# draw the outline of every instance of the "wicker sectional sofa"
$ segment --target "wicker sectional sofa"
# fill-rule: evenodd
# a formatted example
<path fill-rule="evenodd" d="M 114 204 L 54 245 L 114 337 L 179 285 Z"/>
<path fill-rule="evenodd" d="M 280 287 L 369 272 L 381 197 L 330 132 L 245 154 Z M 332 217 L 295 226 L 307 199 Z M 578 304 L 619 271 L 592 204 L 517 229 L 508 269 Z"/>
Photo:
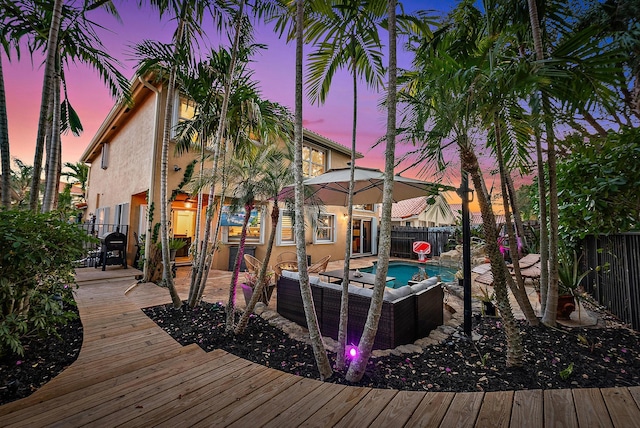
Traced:
<path fill-rule="evenodd" d="M 387 349 L 412 342 L 428 335 L 430 331 L 443 323 L 443 289 L 435 277 L 413 285 L 401 287 L 397 289 L 386 289 L 377 333 L 373 349 Z M 310 277 L 310 283 L 315 308 L 322 335 L 337 339 L 342 285 L 322 281 L 317 277 Z M 284 271 L 277 284 L 277 311 L 284 317 L 302 326 L 307 327 L 297 273 Z M 357 344 L 361 336 L 369 309 L 372 289 L 349 285 L 349 318 L 347 332 L 347 344 Z"/>

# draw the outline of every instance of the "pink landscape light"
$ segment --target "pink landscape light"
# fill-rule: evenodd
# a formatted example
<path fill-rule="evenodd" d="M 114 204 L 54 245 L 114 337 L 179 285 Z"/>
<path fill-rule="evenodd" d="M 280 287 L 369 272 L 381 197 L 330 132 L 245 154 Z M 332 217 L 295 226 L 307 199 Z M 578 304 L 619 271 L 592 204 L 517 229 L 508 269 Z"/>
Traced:
<path fill-rule="evenodd" d="M 347 347 L 347 356 L 352 359 L 356 358 L 358 356 L 358 352 L 359 352 L 357 347 L 353 345 L 351 345 Z"/>

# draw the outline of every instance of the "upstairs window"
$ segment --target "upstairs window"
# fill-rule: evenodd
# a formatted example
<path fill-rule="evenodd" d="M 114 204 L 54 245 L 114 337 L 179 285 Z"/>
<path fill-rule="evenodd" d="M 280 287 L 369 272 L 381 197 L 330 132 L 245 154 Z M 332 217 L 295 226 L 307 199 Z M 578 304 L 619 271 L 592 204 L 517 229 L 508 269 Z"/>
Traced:
<path fill-rule="evenodd" d="M 327 156 L 324 150 L 304 144 L 302 150 L 302 161 L 303 175 L 306 177 L 312 177 L 320 175 L 324 173 L 326 169 L 326 162 Z"/>

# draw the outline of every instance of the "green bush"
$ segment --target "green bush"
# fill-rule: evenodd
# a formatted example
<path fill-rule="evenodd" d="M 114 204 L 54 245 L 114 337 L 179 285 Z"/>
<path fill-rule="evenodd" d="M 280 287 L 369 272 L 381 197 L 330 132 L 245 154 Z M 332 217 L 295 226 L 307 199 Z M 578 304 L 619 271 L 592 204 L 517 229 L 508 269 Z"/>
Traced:
<path fill-rule="evenodd" d="M 38 214 L 28 211 L 0 211 L 0 303 L 0 356 L 12 352 L 20 355 L 24 355 L 23 339 L 37 335 L 56 334 L 56 326 L 63 324 L 76 315 L 64 308 L 75 304 L 73 297 L 74 271 L 73 262 L 83 257 L 83 243 L 93 239 L 78 227 L 60 220 L 57 213 Z"/>

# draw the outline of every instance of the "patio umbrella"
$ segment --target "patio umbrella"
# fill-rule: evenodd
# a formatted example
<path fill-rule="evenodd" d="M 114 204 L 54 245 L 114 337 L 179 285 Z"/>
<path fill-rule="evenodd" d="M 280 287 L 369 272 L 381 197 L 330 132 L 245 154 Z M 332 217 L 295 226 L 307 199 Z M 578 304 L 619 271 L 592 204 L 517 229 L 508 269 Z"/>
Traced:
<path fill-rule="evenodd" d="M 307 192 L 306 200 L 317 200 L 325 205 L 347 206 L 350 177 L 350 167 L 340 169 L 332 169 L 318 176 L 305 179 L 304 184 Z M 377 169 L 355 167 L 353 204 L 365 204 L 378 203 L 382 202 L 384 182 L 384 173 Z M 393 202 L 423 196 L 435 195 L 444 190 L 452 190 L 452 187 L 443 185 L 395 175 L 393 190 Z M 285 196 L 293 196 L 293 186 L 288 186 L 283 192 Z"/>

